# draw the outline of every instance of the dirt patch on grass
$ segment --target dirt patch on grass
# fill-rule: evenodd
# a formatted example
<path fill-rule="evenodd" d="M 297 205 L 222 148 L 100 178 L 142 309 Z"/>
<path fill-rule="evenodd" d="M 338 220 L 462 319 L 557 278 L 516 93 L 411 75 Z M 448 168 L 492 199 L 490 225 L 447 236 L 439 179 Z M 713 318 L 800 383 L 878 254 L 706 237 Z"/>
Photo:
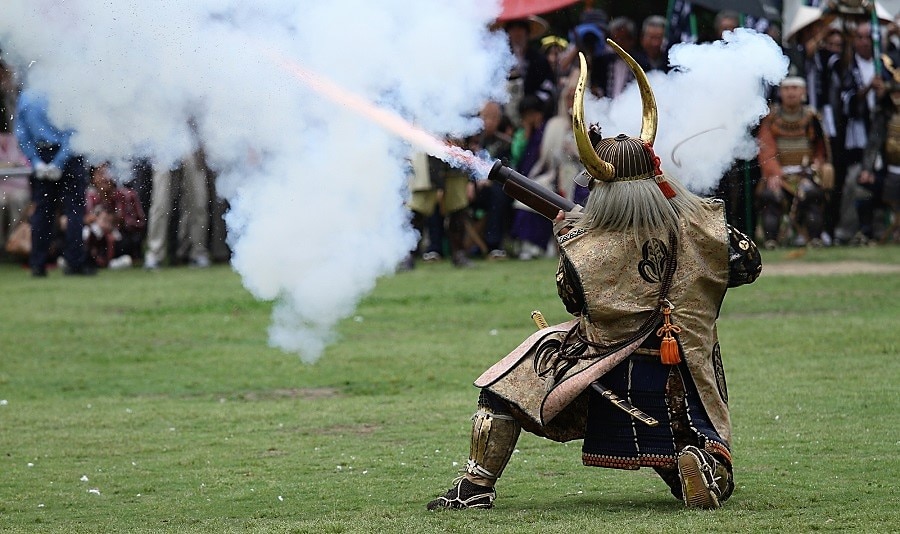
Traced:
<path fill-rule="evenodd" d="M 337 397 L 341 395 L 340 391 L 336 388 L 324 387 L 319 388 L 297 388 L 277 389 L 261 391 L 254 391 L 241 393 L 237 395 L 238 400 L 253 401 L 279 399 L 298 399 L 313 400 L 327 398 Z"/>
<path fill-rule="evenodd" d="M 314 434 L 325 435 L 354 435 L 358 436 L 365 435 L 370 435 L 380 428 L 379 425 L 368 423 L 363 423 L 355 425 L 336 425 L 312 430 Z"/>
<path fill-rule="evenodd" d="M 806 276 L 813 275 L 822 276 L 856 274 L 879 274 L 900 273 L 900 265 L 887 264 L 856 261 L 840 261 L 836 262 L 793 262 L 763 263 L 763 275 L 800 276 Z"/>

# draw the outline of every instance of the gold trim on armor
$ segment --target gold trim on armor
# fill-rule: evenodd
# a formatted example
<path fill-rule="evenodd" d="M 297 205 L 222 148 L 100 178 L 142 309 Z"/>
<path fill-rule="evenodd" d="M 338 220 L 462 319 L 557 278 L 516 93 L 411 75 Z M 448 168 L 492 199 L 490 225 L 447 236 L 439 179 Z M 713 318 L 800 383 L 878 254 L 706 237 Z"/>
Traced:
<path fill-rule="evenodd" d="M 611 468 L 627 470 L 636 470 L 642 467 L 651 467 L 670 468 L 675 466 L 676 460 L 676 455 L 641 454 L 637 456 L 622 457 L 609 455 L 602 455 L 587 453 L 582 453 L 582 464 L 586 466 Z"/>
<path fill-rule="evenodd" d="M 617 177 L 615 182 L 619 182 L 634 181 L 648 179 L 656 177 L 655 173 L 651 172 L 646 174 L 639 175 L 626 177 Z"/>
<path fill-rule="evenodd" d="M 586 233 L 586 229 L 582 228 L 576 228 L 557 238 L 558 243 L 562 244 L 567 241 Z"/>

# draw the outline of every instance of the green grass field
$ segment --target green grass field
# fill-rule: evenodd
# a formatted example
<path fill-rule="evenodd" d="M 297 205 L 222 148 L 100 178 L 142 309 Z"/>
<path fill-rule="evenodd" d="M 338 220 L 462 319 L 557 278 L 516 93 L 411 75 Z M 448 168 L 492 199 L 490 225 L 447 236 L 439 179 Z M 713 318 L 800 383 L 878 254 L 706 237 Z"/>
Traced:
<path fill-rule="evenodd" d="M 17 265 L 0 264 L 0 340 L 0 532 L 565 532 L 884 532 L 900 530 L 900 273 L 793 277 L 764 274 L 757 283 L 728 292 L 719 323 L 735 433 L 736 491 L 724 508 L 714 512 L 686 511 L 651 470 L 623 472 L 580 466 L 580 443 L 558 444 L 524 434 L 499 487 L 495 510 L 427 513 L 423 504 L 446 489 L 467 457 L 469 424 L 478 393 L 470 381 L 534 330 L 528 313 L 540 308 L 551 322 L 567 319 L 555 292 L 555 261 L 476 263 L 476 269 L 458 270 L 446 264 L 427 265 L 384 279 L 339 328 L 338 339 L 315 365 L 267 346 L 270 303 L 256 302 L 229 268 L 104 272 L 93 278 L 70 278 L 53 271 L 47 279 L 33 279 Z M 900 247 L 821 249 L 794 260 L 784 251 L 764 254 L 766 265 L 801 261 L 811 268 L 836 259 L 900 265 Z"/>

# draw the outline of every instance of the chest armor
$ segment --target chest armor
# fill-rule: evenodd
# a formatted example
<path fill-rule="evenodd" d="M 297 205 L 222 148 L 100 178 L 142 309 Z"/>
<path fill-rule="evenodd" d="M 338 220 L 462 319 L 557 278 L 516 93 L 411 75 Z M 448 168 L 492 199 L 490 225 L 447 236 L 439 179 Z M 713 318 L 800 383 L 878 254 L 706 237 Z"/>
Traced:
<path fill-rule="evenodd" d="M 813 113 L 809 108 L 803 107 L 800 112 L 791 114 L 785 113 L 780 107 L 776 107 L 772 124 L 772 132 L 775 137 L 778 154 L 778 159 L 782 166 L 801 165 L 808 165 L 813 159 L 813 144 L 814 132 L 812 126 Z"/>
<path fill-rule="evenodd" d="M 885 147 L 885 156 L 887 164 L 892 165 L 900 165 L 900 113 L 894 113 L 888 123 Z"/>

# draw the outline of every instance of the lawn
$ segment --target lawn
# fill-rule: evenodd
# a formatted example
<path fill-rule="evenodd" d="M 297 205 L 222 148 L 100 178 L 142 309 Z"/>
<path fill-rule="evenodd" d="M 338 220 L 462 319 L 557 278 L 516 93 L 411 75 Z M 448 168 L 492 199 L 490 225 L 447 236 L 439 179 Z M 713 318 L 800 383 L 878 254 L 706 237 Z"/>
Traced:
<path fill-rule="evenodd" d="M 621 472 L 580 466 L 580 443 L 558 444 L 524 434 L 499 486 L 495 510 L 427 513 L 423 504 L 447 488 L 468 454 L 468 429 L 478 393 L 470 381 L 533 331 L 530 310 L 541 309 L 551 322 L 567 319 L 555 293 L 553 259 L 477 263 L 469 270 L 436 263 L 383 279 L 339 328 L 338 339 L 315 365 L 267 346 L 270 303 L 255 301 L 228 267 L 105 272 L 93 278 L 64 277 L 53 271 L 47 279 L 33 279 L 17 265 L 0 264 L 0 340 L 0 532 L 31 532 L 617 532 L 898 531 L 900 467 L 900 273 L 792 276 L 764 275 L 754 285 L 729 291 L 718 322 L 735 432 L 736 492 L 721 511 L 685 511 L 651 470 Z M 847 260 L 900 265 L 900 246 L 814 250 L 801 257 L 784 251 L 766 252 L 765 264 L 804 263 L 814 272 L 818 264 Z"/>

